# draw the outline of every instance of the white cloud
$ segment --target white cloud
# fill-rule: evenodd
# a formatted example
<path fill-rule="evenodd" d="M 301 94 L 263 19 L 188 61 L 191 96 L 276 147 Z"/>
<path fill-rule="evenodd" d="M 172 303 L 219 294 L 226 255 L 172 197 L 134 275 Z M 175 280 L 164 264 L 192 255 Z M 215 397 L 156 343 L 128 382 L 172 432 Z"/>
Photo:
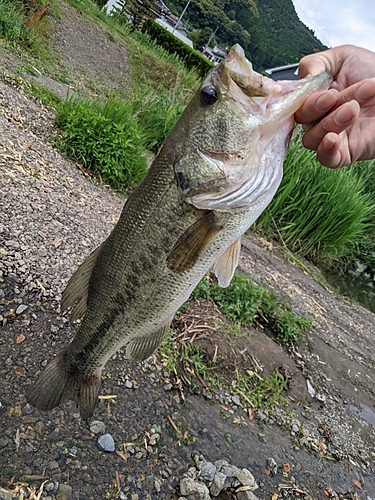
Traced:
<path fill-rule="evenodd" d="M 373 0 L 358 0 L 354 2 L 351 0 L 330 0 L 329 2 L 322 0 L 293 0 L 297 13 L 300 19 L 315 32 L 315 34 L 325 45 L 334 46 L 346 44 L 352 44 L 366 48 L 375 52 L 375 10 Z"/>

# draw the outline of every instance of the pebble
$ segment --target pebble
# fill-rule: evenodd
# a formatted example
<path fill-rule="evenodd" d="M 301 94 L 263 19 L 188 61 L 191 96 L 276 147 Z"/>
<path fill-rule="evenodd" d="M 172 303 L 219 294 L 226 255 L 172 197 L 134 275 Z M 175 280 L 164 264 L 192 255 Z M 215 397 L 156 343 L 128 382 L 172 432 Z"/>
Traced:
<path fill-rule="evenodd" d="M 20 304 L 17 308 L 16 310 L 16 314 L 19 315 L 20 315 L 28 309 L 28 306 L 24 304 Z"/>
<path fill-rule="evenodd" d="M 56 497 L 60 500 L 72 500 L 72 487 L 69 485 L 60 483 L 57 490 L 56 495 Z"/>
<path fill-rule="evenodd" d="M 100 421 L 92 421 L 89 426 L 90 430 L 93 434 L 97 434 L 104 433 L 105 431 L 105 426 L 104 422 Z"/>
<path fill-rule="evenodd" d="M 98 438 L 98 447 L 102 450 L 108 452 L 114 452 L 115 450 L 115 446 L 113 438 L 109 433 L 103 435 Z"/>

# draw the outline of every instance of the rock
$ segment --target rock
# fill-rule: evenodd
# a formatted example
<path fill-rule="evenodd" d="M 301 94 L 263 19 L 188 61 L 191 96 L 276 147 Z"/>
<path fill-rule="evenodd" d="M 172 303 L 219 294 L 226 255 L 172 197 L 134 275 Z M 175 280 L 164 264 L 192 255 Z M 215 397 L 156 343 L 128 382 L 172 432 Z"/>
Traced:
<path fill-rule="evenodd" d="M 250 490 L 245 490 L 247 491 L 240 491 L 236 493 L 237 500 L 259 500 L 257 496 Z"/>
<path fill-rule="evenodd" d="M 221 472 L 216 472 L 211 486 L 210 489 L 210 494 L 214 496 L 218 496 L 219 494 L 223 489 L 225 484 L 226 478 L 226 476 Z"/>
<path fill-rule="evenodd" d="M 59 500 L 71 500 L 72 498 L 72 487 L 69 485 L 60 483 L 57 490 L 56 495 L 56 499 Z"/>
<path fill-rule="evenodd" d="M 16 310 L 16 314 L 19 315 L 21 314 L 28 309 L 28 306 L 24 304 L 20 304 L 17 308 Z"/>
<path fill-rule="evenodd" d="M 199 483 L 190 478 L 184 477 L 180 482 L 180 492 L 182 496 L 186 496 L 190 500 L 210 500 L 209 491 L 207 487 L 203 483 Z"/>
<path fill-rule="evenodd" d="M 277 473 L 278 466 L 276 462 L 273 458 L 268 458 L 270 459 L 267 459 L 266 465 L 272 475 L 276 475 Z"/>
<path fill-rule="evenodd" d="M 210 462 L 206 462 L 202 465 L 201 470 L 201 472 L 200 477 L 205 480 L 209 481 L 213 481 L 215 474 L 217 471 L 215 465 Z"/>
<path fill-rule="evenodd" d="M 240 470 L 238 469 L 235 474 L 235 477 L 239 480 L 241 484 L 245 486 L 249 486 L 253 489 L 259 488 L 258 487 L 258 485 L 257 485 L 253 476 L 247 469 L 242 469 Z"/>
<path fill-rule="evenodd" d="M 236 466 L 232 465 L 228 464 L 230 465 L 223 465 L 221 468 L 221 472 L 226 476 L 226 480 L 225 487 L 229 487 L 230 486 L 235 475 L 238 469 Z"/>
<path fill-rule="evenodd" d="M 115 446 L 113 438 L 109 433 L 103 435 L 98 438 L 98 447 L 102 450 L 108 452 L 114 452 L 115 450 Z"/>
<path fill-rule="evenodd" d="M 93 434 L 97 434 L 104 433 L 105 431 L 105 426 L 104 422 L 100 421 L 92 421 L 89 426 L 90 430 Z"/>
<path fill-rule="evenodd" d="M 240 401 L 240 399 L 238 395 L 233 395 L 232 397 L 232 401 L 235 405 L 239 406 L 243 406 L 242 405 Z"/>

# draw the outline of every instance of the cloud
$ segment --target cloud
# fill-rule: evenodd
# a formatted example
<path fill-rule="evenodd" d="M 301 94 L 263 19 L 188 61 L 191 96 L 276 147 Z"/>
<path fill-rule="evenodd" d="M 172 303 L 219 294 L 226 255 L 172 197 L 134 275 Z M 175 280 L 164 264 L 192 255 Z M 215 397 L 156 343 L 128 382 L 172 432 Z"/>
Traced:
<path fill-rule="evenodd" d="M 346 44 L 353 44 L 366 48 L 375 52 L 375 12 L 373 0 L 358 0 L 354 2 L 351 0 L 331 0 L 328 2 L 321 0 L 293 0 L 294 5 L 298 15 L 301 20 L 314 31 L 316 36 L 325 44 L 329 46 L 334 46 Z"/>

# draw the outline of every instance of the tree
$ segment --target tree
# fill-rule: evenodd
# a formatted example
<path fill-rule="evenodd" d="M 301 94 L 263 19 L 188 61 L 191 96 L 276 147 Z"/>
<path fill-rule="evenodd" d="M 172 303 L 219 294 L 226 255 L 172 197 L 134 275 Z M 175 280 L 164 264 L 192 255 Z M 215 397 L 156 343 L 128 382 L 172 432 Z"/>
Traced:
<path fill-rule="evenodd" d="M 114 7 L 115 15 L 122 15 L 126 17 L 128 21 L 132 23 L 134 29 L 137 29 L 142 23 L 145 19 L 150 19 L 156 16 L 153 13 L 155 8 L 155 4 L 153 0 L 118 0 L 117 4 L 118 5 Z"/>
<path fill-rule="evenodd" d="M 208 41 L 212 33 L 212 29 L 208 27 L 202 29 L 198 29 L 190 33 L 188 36 L 189 39 L 192 40 L 195 49 L 200 51 L 204 48 Z M 212 44 L 214 40 L 213 38 L 210 45 L 212 45 Z"/>

